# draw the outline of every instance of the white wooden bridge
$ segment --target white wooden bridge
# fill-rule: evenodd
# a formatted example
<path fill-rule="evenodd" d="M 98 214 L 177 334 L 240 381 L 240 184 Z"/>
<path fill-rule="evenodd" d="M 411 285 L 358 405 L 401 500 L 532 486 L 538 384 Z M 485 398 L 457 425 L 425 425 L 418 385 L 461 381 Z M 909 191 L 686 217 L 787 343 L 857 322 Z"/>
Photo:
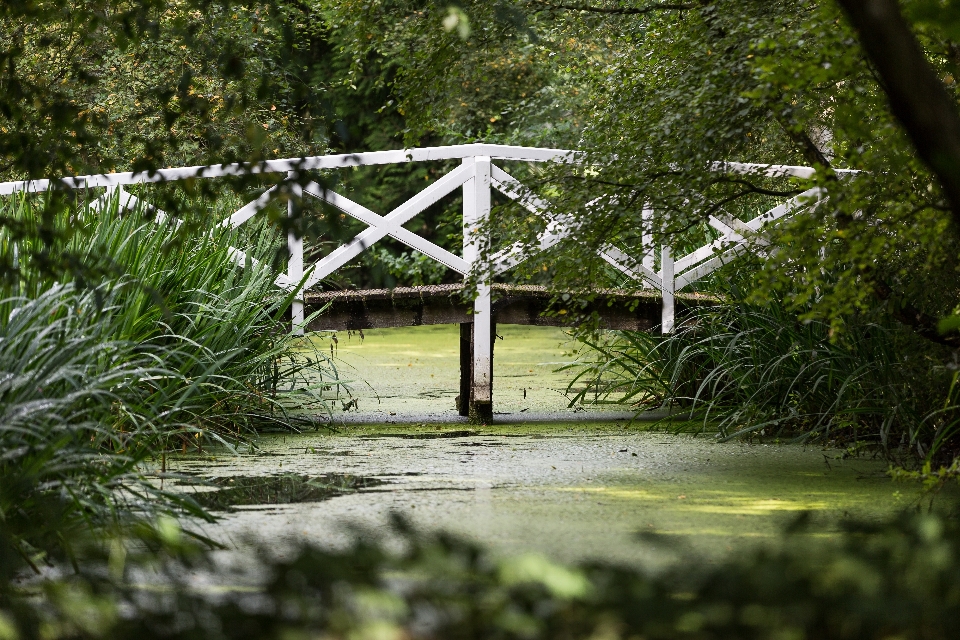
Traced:
<path fill-rule="evenodd" d="M 288 237 L 289 258 L 287 272 L 276 277 L 276 284 L 299 295 L 292 314 L 294 330 L 303 333 L 305 326 L 304 301 L 306 292 L 385 237 L 391 237 L 476 283 L 471 312 L 461 323 L 461 398 L 461 412 L 484 422 L 492 416 L 494 280 L 527 259 L 558 244 L 572 234 L 569 218 L 552 212 L 549 205 L 496 164 L 500 161 L 577 163 L 583 158 L 575 151 L 483 144 L 463 145 L 275 160 L 252 164 L 228 164 L 164 169 L 148 173 L 119 173 L 0 183 L 0 196 L 45 191 L 57 188 L 77 190 L 107 189 L 100 199 L 117 194 L 122 207 L 133 209 L 147 205 L 124 188 L 131 185 L 258 174 L 281 174 L 278 183 L 219 223 L 222 227 L 237 228 L 283 193 L 324 201 L 368 226 L 364 231 L 311 265 L 304 265 L 303 240 L 290 233 Z M 665 334 L 673 331 L 678 292 L 747 251 L 766 242 L 758 234 L 767 223 L 815 206 L 824 194 L 815 186 L 748 221 L 716 214 L 707 220 L 720 237 L 686 255 L 674 256 L 669 246 L 656 248 L 646 241 L 639 255 L 610 243 L 600 248 L 601 258 L 647 290 L 647 310 L 653 293 L 660 312 L 660 328 Z M 305 178 L 310 171 L 360 166 L 446 160 L 461 159 L 460 165 L 384 216 Z M 518 243 L 497 249 L 487 247 L 493 188 L 545 220 L 545 228 L 533 246 Z M 402 227 L 405 223 L 458 188 L 463 190 L 463 242 L 460 256 Z M 717 162 L 711 169 L 717 172 L 811 178 L 815 171 L 810 167 Z M 233 257 L 239 266 L 248 260 L 241 248 L 234 248 Z M 659 269 L 655 269 L 655 252 L 659 253 Z M 352 294 L 362 300 L 364 291 Z M 287 213 L 294 215 L 292 200 Z"/>

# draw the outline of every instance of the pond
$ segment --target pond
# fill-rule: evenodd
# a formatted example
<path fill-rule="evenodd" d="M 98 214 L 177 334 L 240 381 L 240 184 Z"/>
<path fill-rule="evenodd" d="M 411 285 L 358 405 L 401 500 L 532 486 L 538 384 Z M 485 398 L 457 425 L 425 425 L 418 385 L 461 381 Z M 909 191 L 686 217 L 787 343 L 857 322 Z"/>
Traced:
<path fill-rule="evenodd" d="M 358 524 L 384 532 L 391 512 L 403 513 L 420 526 L 454 531 L 509 554 L 535 549 L 563 561 L 594 559 L 641 564 L 655 570 L 690 552 L 713 557 L 760 542 L 776 542 L 782 529 L 804 510 L 814 514 L 808 536 L 833 536 L 844 517 L 879 518 L 916 503 L 916 487 L 894 484 L 886 475 L 886 462 L 867 459 L 840 459 L 839 452 L 795 445 L 716 443 L 711 438 L 642 431 L 617 423 L 506 425 L 469 432 L 446 425 L 352 425 L 335 435 L 319 434 L 265 437 L 257 454 L 180 459 L 175 468 L 216 478 L 257 477 L 272 485 L 280 477 L 364 479 L 355 486 L 309 500 L 235 507 L 208 533 L 229 543 L 292 542 L 305 539 L 322 544 L 340 544 L 348 541 L 349 525 Z"/>
<path fill-rule="evenodd" d="M 641 565 L 656 571 L 694 553 L 710 560 L 759 543 L 777 543 L 784 528 L 802 512 L 812 513 L 811 526 L 803 535 L 832 538 L 845 517 L 877 519 L 918 504 L 918 487 L 892 483 L 883 460 L 864 458 L 844 459 L 842 452 L 811 446 L 737 442 L 719 443 L 710 435 L 675 434 L 625 419 L 622 413 L 569 409 L 563 393 L 565 374 L 553 371 L 564 356 L 561 331 L 527 327 L 501 328 L 495 384 L 498 424 L 482 428 L 460 423 L 453 406 L 457 377 L 456 332 L 428 328 L 391 330 L 339 339 L 338 356 L 379 393 L 357 384 L 360 408 L 346 412 L 334 431 L 262 436 L 254 453 L 182 456 L 171 468 L 203 482 L 184 485 L 182 490 L 233 493 L 203 497 L 204 504 L 221 510 L 222 520 L 206 533 L 232 545 L 268 544 L 282 555 L 284 546 L 304 540 L 331 545 L 346 544 L 356 525 L 384 534 L 391 513 L 401 513 L 423 528 L 450 530 L 489 545 L 499 554 L 536 550 L 562 561 L 600 560 Z M 554 417 L 549 421 L 528 421 L 529 415 Z"/>
<path fill-rule="evenodd" d="M 334 353 L 342 376 L 353 381 L 351 389 L 358 402 L 343 413 L 343 401 L 335 408 L 341 410 L 336 418 L 350 422 L 461 422 L 455 408 L 455 398 L 459 393 L 459 329 L 455 324 L 404 328 L 370 330 L 361 335 L 355 332 L 338 332 Z M 510 325 L 498 325 L 494 352 L 494 403 L 495 421 L 563 420 L 583 412 L 585 407 L 571 407 L 566 387 L 573 374 L 569 371 L 557 372 L 558 368 L 573 361 L 572 350 L 578 346 L 559 328 Z M 606 416 L 632 417 L 633 413 L 612 407 L 604 412 Z M 326 336 L 318 342 L 322 348 L 329 349 L 331 342 Z M 597 407 L 589 407 L 592 412 L 602 411 Z"/>

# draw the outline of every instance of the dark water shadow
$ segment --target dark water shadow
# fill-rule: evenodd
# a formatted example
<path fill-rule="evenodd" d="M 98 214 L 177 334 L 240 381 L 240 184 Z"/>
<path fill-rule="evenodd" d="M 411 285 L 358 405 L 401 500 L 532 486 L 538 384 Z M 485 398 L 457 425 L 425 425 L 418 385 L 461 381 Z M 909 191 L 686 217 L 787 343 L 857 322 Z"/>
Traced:
<path fill-rule="evenodd" d="M 182 481 L 178 484 L 193 485 L 199 487 L 215 487 L 215 490 L 200 490 L 191 493 L 191 497 L 206 509 L 213 511 L 233 511 L 235 506 L 272 505 L 317 502 L 386 484 L 384 480 L 348 474 L 330 473 L 316 476 L 292 474 L 261 476 L 233 476 L 199 479 L 195 481 Z"/>
<path fill-rule="evenodd" d="M 390 438 L 413 439 L 430 439 L 451 438 L 468 437 L 477 436 L 480 432 L 473 430 L 456 430 L 452 431 L 447 431 L 412 433 L 379 433 L 359 436 L 363 439 Z"/>

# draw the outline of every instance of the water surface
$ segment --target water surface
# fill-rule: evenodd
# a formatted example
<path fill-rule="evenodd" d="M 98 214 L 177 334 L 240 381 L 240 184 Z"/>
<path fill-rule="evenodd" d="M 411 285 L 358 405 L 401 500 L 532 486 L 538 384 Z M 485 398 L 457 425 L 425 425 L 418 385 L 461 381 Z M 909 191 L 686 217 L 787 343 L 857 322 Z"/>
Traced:
<path fill-rule="evenodd" d="M 286 474 L 312 478 L 349 476 L 376 480 L 361 491 L 337 493 L 314 501 L 237 508 L 210 532 L 216 537 L 237 544 L 251 538 L 272 544 L 309 540 L 321 544 L 344 544 L 349 524 L 358 524 L 385 533 L 391 512 L 400 512 L 422 527 L 451 530 L 510 554 L 534 550 L 564 561 L 591 559 L 639 564 L 655 568 L 692 553 L 712 557 L 759 543 L 776 543 L 783 528 L 804 511 L 813 515 L 811 528 L 803 535 L 833 537 L 844 517 L 879 519 L 916 503 L 917 487 L 894 484 L 886 475 L 886 462 L 869 459 L 842 459 L 840 452 L 796 445 L 717 443 L 713 438 L 645 431 L 623 423 L 513 424 L 465 431 L 456 425 L 348 425 L 338 433 L 264 437 L 258 454 L 186 457 L 174 463 L 179 470 L 222 478 L 236 476 L 272 478 Z"/>
<path fill-rule="evenodd" d="M 325 336 L 319 344 L 334 353 L 341 376 L 352 381 L 351 393 L 358 401 L 353 405 L 347 398 L 335 404 L 336 419 L 351 422 L 408 422 L 412 421 L 455 422 L 462 421 L 455 408 L 455 398 L 459 393 L 459 328 L 455 325 L 438 325 L 364 331 L 362 339 L 359 332 L 337 332 L 335 345 Z M 510 325 L 498 325 L 494 351 L 494 402 L 495 422 L 537 419 L 587 418 L 599 412 L 629 417 L 634 413 L 619 407 L 570 405 L 573 397 L 566 389 L 576 372 L 557 370 L 575 360 L 574 350 L 581 346 L 559 328 Z"/>
<path fill-rule="evenodd" d="M 494 389 L 496 425 L 476 426 L 463 423 L 455 410 L 459 363 L 457 326 L 404 328 L 338 335 L 335 353 L 344 372 L 360 381 L 353 385 L 359 407 L 340 412 L 333 428 L 305 434 L 263 436 L 250 453 L 182 456 L 171 467 L 206 482 L 184 489 L 219 493 L 201 497 L 214 507 L 230 510 L 206 533 L 231 545 L 264 544 L 282 554 L 291 542 L 343 545 L 351 539 L 350 526 L 358 524 L 374 532 L 386 533 L 391 512 L 401 513 L 423 528 L 450 530 L 490 546 L 498 553 L 542 552 L 562 561 L 593 559 L 658 568 L 695 553 L 709 559 L 758 544 L 779 544 L 781 531 L 805 511 L 813 515 L 806 536 L 834 538 L 844 518 L 878 519 L 917 505 L 918 487 L 892 483 L 883 460 L 866 458 L 845 459 L 840 451 L 811 446 L 737 442 L 720 443 L 710 434 L 696 436 L 662 431 L 673 426 L 631 421 L 632 412 L 604 412 L 592 407 L 571 407 L 565 390 L 572 373 L 556 371 L 560 363 L 572 361 L 572 345 L 560 329 L 510 326 L 498 327 Z M 947 508 L 947 496 L 937 506 Z"/>

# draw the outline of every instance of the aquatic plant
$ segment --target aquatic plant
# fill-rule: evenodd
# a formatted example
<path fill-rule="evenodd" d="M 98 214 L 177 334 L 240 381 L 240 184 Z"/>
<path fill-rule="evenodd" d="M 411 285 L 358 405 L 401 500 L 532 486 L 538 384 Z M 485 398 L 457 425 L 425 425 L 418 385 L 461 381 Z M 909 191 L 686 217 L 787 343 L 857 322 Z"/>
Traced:
<path fill-rule="evenodd" d="M 176 420 L 190 435 L 220 439 L 227 434 L 238 436 L 254 427 L 287 425 L 298 418 L 285 410 L 289 407 L 309 407 L 322 412 L 328 407 L 321 391 L 338 383 L 334 362 L 292 334 L 288 315 L 293 296 L 273 285 L 274 271 L 268 266 L 275 261 L 281 240 L 277 230 L 264 223 L 242 231 L 217 229 L 214 218 L 203 219 L 199 211 L 189 226 L 172 219 L 154 221 L 151 211 L 122 211 L 115 196 L 97 210 L 86 206 L 64 210 L 53 223 L 71 227 L 68 242 L 50 249 L 50 262 L 82 261 L 89 273 L 102 273 L 102 284 L 85 282 L 100 299 L 110 294 L 114 307 L 108 318 L 113 337 L 161 351 L 156 358 L 191 384 L 190 402 L 177 404 L 176 412 L 164 418 L 170 428 Z M 47 272 L 28 263 L 20 266 L 19 290 L 22 298 L 8 300 L 0 311 L 9 310 L 56 284 Z M 234 246 L 244 246 L 247 254 L 243 269 L 234 264 Z M 21 203 L 20 217 L 29 217 L 34 209 Z"/>
<path fill-rule="evenodd" d="M 273 272 L 266 266 L 275 252 L 276 235 L 264 228 L 243 270 L 233 263 L 230 245 L 238 241 L 236 233 L 149 220 L 142 211 L 122 212 L 114 198 L 98 211 L 84 206 L 61 211 L 50 223 L 72 227 L 66 244 L 50 244 L 44 269 L 29 262 L 19 264 L 19 279 L 4 284 L 6 296 L 0 301 L 0 517 L 1 555 L 14 552 L 30 564 L 43 560 L 44 553 L 69 553 L 75 530 L 120 528 L 161 511 L 181 510 L 203 516 L 196 503 L 160 491 L 143 477 L 143 462 L 155 456 L 162 471 L 164 452 L 170 448 L 202 447 L 209 440 L 231 447 L 265 428 L 293 428 L 314 422 L 299 412 L 325 410 L 325 393 L 337 384 L 336 371 L 321 351 L 309 351 L 291 331 L 287 314 L 291 296 L 273 286 Z M 48 275 L 69 258 L 83 259 L 100 282 L 58 283 Z M 21 199 L 3 214 L 29 222 L 31 207 Z"/>
<path fill-rule="evenodd" d="M 29 301 L 20 300 L 0 326 L 0 447 L 3 453 L 0 463 L 0 556 L 14 552 L 34 568 L 48 550 L 71 553 L 71 542 L 79 528 L 111 529 L 133 512 L 150 511 L 158 492 L 141 478 L 137 468 L 147 455 L 162 447 L 163 432 L 157 419 L 176 398 L 164 403 L 162 387 L 174 381 L 183 387 L 184 376 L 164 366 L 161 358 L 167 350 L 149 348 L 116 337 L 116 327 L 109 320 L 117 310 L 112 296 L 102 289 L 77 292 L 72 285 L 58 285 Z M 164 496 L 162 502 L 174 504 L 173 496 Z"/>
<path fill-rule="evenodd" d="M 570 390 L 576 390 L 575 401 L 614 402 L 642 408 L 671 406 L 678 416 L 700 421 L 703 429 L 716 430 L 723 439 L 758 434 L 784 438 L 874 442 L 890 453 L 908 450 L 922 458 L 934 448 L 936 432 L 956 411 L 932 411 L 943 406 L 950 384 L 949 372 L 931 366 L 920 347 L 892 325 L 866 321 L 848 323 L 843 333 L 835 335 L 827 322 L 797 320 L 797 313 L 776 302 L 763 307 L 732 301 L 690 311 L 671 336 L 634 332 L 612 332 L 586 340 Z"/>

